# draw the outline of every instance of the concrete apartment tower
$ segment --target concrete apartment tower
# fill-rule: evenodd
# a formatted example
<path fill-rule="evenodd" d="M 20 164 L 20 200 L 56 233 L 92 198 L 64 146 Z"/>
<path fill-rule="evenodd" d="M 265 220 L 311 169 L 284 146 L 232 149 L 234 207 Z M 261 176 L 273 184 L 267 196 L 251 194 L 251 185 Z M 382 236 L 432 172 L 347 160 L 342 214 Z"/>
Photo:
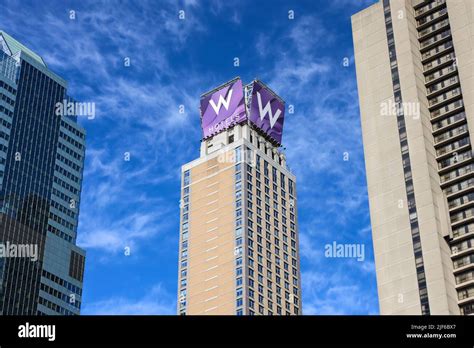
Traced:
<path fill-rule="evenodd" d="M 85 258 L 85 251 L 76 246 L 76 241 L 85 148 L 85 131 L 77 122 L 76 118 L 55 113 L 57 104 L 72 100 L 67 96 L 67 82 L 52 72 L 41 57 L 4 32 L 0 30 L 0 242 L 2 250 L 0 257 L 0 315 L 78 315 L 80 311 Z M 21 248 L 31 252 L 22 254 L 10 252 Z"/>
<path fill-rule="evenodd" d="M 286 165 L 285 156 L 280 150 L 285 108 L 284 102 L 261 82 L 256 80 L 244 87 L 240 78 L 236 78 L 201 96 L 201 119 L 203 134 L 199 158 L 182 166 L 181 216 L 178 287 L 178 313 L 184 315 L 301 315 L 301 301 L 295 178 Z"/>
<path fill-rule="evenodd" d="M 462 314 L 466 315 L 474 313 L 474 159 L 472 153 L 474 130 L 474 93 L 473 89 L 474 61 L 473 21 L 474 0 L 382 0 L 352 17 L 353 34 L 371 218 L 380 309 L 381 314 Z"/>

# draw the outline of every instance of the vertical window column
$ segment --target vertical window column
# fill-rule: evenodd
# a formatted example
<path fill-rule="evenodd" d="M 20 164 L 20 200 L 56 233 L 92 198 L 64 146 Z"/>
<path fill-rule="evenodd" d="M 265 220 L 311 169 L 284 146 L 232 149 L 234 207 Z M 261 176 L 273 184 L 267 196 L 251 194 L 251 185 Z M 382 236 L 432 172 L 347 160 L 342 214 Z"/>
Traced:
<path fill-rule="evenodd" d="M 182 208 L 181 213 L 181 219 L 182 223 L 181 228 L 180 263 L 180 271 L 179 278 L 180 276 L 179 291 L 179 315 L 186 315 L 187 295 L 187 280 L 188 258 L 188 242 L 189 220 L 189 213 L 190 171 L 188 170 L 184 172 L 183 179 L 183 189 L 181 205 Z"/>
<path fill-rule="evenodd" d="M 410 159 L 406 131 L 405 121 L 399 76 L 398 67 L 391 15 L 390 0 L 383 0 L 386 31 L 388 44 L 388 48 L 391 66 L 392 82 L 396 107 L 397 120 L 405 181 L 406 192 L 409 212 L 409 216 L 415 261 L 418 283 L 419 295 L 422 315 L 429 315 L 430 311 L 423 259 L 415 199 L 412 176 Z"/>
<path fill-rule="evenodd" d="M 235 263 L 236 299 L 236 315 L 243 315 L 244 313 L 243 302 L 244 304 L 243 295 L 243 286 L 244 288 L 243 279 L 243 260 L 242 256 L 243 244 L 242 208 L 243 210 L 242 197 L 242 173 L 241 152 L 241 148 L 237 147 L 235 150 L 235 187 L 234 185 L 235 193 L 235 249 L 234 247 Z"/>

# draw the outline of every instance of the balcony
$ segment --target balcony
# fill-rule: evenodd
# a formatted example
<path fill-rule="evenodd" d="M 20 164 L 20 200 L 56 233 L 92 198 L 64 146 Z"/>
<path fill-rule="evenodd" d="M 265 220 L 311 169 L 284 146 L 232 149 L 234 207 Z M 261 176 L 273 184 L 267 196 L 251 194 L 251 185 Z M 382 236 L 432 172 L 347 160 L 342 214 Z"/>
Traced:
<path fill-rule="evenodd" d="M 423 64 L 427 59 L 434 58 L 443 54 L 447 52 L 448 51 L 453 49 L 453 46 L 452 41 L 447 41 L 449 42 L 445 42 L 445 43 L 433 48 L 428 51 L 422 53 L 422 60 Z"/>
<path fill-rule="evenodd" d="M 471 164 L 465 167 L 464 167 L 443 175 L 440 175 L 440 185 L 444 188 L 453 184 L 454 181 L 461 181 L 467 178 L 467 176 L 473 174 L 474 172 L 474 164 Z"/>
<path fill-rule="evenodd" d="M 421 40 L 425 38 L 430 35 L 432 35 L 439 32 L 443 29 L 448 27 L 449 25 L 449 19 L 447 18 L 423 30 L 418 33 L 419 39 Z"/>
<path fill-rule="evenodd" d="M 438 171 L 441 172 L 445 172 L 453 169 L 454 168 L 461 166 L 465 164 L 472 159 L 472 155 L 471 151 L 467 151 L 457 155 L 457 157 L 448 158 L 438 162 Z"/>
<path fill-rule="evenodd" d="M 433 124 L 433 135 L 439 134 L 460 124 L 465 121 L 466 117 L 465 112 L 459 112 L 461 113 L 452 116 L 443 120 L 437 122 Z"/>
<path fill-rule="evenodd" d="M 441 160 L 443 158 L 447 157 L 447 155 L 452 155 L 453 152 L 459 150 L 459 149 L 464 150 L 470 147 L 469 137 L 465 137 L 465 138 L 440 148 L 436 151 L 436 156 L 437 160 Z"/>
<path fill-rule="evenodd" d="M 460 275 L 456 277 L 456 288 L 458 288 L 462 286 L 465 286 L 467 282 L 469 282 L 474 281 L 474 272 L 471 271 Z"/>
<path fill-rule="evenodd" d="M 462 96 L 460 87 L 458 87 L 450 91 L 444 93 L 436 97 L 429 99 L 429 109 L 431 110 L 453 100 L 455 98 L 459 98 Z"/>
<path fill-rule="evenodd" d="M 459 257 L 462 255 L 467 255 L 469 251 L 474 253 L 474 250 L 473 239 L 466 239 L 466 240 L 462 242 L 456 243 L 456 245 L 452 245 L 451 248 L 452 257 Z"/>
<path fill-rule="evenodd" d="M 455 261 L 454 262 L 454 271 L 456 272 L 460 272 L 473 266 L 474 266 L 474 255 L 467 255 L 469 256 L 465 256 Z"/>
<path fill-rule="evenodd" d="M 465 137 L 460 140 L 456 141 L 455 142 L 444 146 L 436 150 L 436 159 L 439 160 L 443 159 L 449 156 L 452 156 L 453 152 L 460 150 L 463 151 L 463 150 L 467 150 L 471 145 L 469 141 L 469 136 Z"/>
<path fill-rule="evenodd" d="M 461 309 L 461 315 L 470 315 L 474 314 L 474 303 L 472 303 L 465 306 L 463 306 L 459 309 Z"/>
<path fill-rule="evenodd" d="M 474 287 L 472 287 L 467 289 L 459 291 L 458 294 L 458 301 L 459 305 L 465 304 L 470 302 L 474 300 Z"/>
<path fill-rule="evenodd" d="M 461 201 L 461 197 L 453 200 L 448 203 L 448 205 L 450 213 L 456 213 L 467 209 L 473 206 L 474 202 L 473 200 L 472 193 L 469 194 L 469 198 L 464 197 L 463 201 L 462 199 Z M 458 256 L 460 255 L 455 255 Z"/>
<path fill-rule="evenodd" d="M 427 88 L 427 93 L 428 93 L 427 97 L 430 98 L 445 92 L 453 88 L 458 85 L 459 85 L 459 76 L 455 75 L 451 77 L 441 81 L 435 84 L 431 85 Z"/>
<path fill-rule="evenodd" d="M 469 179 L 461 182 L 448 187 L 443 191 L 446 193 L 448 199 L 452 199 L 456 197 L 464 195 L 474 190 L 474 177 Z M 457 232 L 453 230 L 453 238 L 459 237 L 463 234 L 470 233 L 463 230 L 458 230 Z M 474 225 L 473 225 L 469 228 L 474 232 Z"/>
<path fill-rule="evenodd" d="M 433 48 L 428 51 L 422 53 L 421 56 L 422 63 L 425 63 L 428 59 L 433 58 L 440 56 L 453 49 L 453 41 L 449 41 L 442 44 Z"/>
<path fill-rule="evenodd" d="M 422 30 L 438 19 L 445 17 L 447 14 L 447 9 L 446 7 L 428 16 L 423 17 L 417 21 L 417 29 Z"/>
<path fill-rule="evenodd" d="M 430 38 L 420 42 L 420 50 L 427 50 L 435 46 L 445 40 L 449 39 L 451 36 L 451 30 L 448 29 Z"/>
<path fill-rule="evenodd" d="M 439 119 L 448 115 L 456 112 L 460 110 L 464 107 L 463 101 L 462 100 L 458 100 L 453 103 L 447 105 L 443 107 L 432 112 L 431 113 L 431 119 L 432 121 L 436 121 Z"/>
<path fill-rule="evenodd" d="M 423 66 L 425 75 L 427 73 L 428 73 L 434 69 L 435 69 L 439 68 L 447 63 L 452 63 L 452 62 L 455 57 L 455 56 L 454 52 L 452 52 L 445 55 L 444 55 L 437 59 L 431 61 Z"/>
<path fill-rule="evenodd" d="M 452 156 L 452 157 L 441 160 L 438 163 L 438 172 L 440 175 L 450 171 L 459 167 L 461 167 L 471 162 L 472 164 L 472 154 L 470 150 L 467 151 L 459 154 L 458 153 L 456 157 Z"/>
<path fill-rule="evenodd" d="M 451 65 L 449 66 L 444 68 L 433 73 L 429 75 L 425 76 L 425 84 L 430 84 L 430 85 L 440 81 L 443 77 L 443 79 L 448 77 L 455 73 L 457 69 L 455 65 Z"/>
<path fill-rule="evenodd" d="M 468 124 L 465 124 L 446 132 L 438 135 L 434 137 L 434 140 L 435 146 L 439 146 L 446 142 L 447 141 L 452 141 L 463 135 L 467 135 L 468 130 L 467 125 Z"/>
<path fill-rule="evenodd" d="M 445 4 L 446 0 L 436 0 L 436 1 L 429 3 L 429 4 L 415 10 L 415 16 L 417 19 L 421 17 L 422 15 L 426 15 L 435 11 L 441 6 Z"/>

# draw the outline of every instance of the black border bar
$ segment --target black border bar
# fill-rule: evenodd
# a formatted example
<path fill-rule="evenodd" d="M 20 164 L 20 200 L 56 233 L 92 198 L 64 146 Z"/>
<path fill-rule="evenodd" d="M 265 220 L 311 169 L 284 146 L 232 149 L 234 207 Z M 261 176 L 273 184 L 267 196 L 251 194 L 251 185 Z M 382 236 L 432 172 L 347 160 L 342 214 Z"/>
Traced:
<path fill-rule="evenodd" d="M 289 347 L 305 345 L 381 345 L 438 346 L 442 345 L 474 347 L 474 316 L 299 316 L 271 317 L 257 316 L 253 317 L 221 316 L 87 316 L 53 317 L 2 316 L 0 320 L 0 344 L 1 348 L 13 346 L 28 346 L 36 344 L 56 346 L 81 345 L 123 345 L 140 346 L 149 344 L 225 346 L 232 345 L 284 345 Z M 31 325 L 55 325 L 55 340 L 51 342 L 46 338 L 18 338 L 19 326 L 27 323 Z M 422 335 L 419 337 L 408 337 L 408 335 Z"/>

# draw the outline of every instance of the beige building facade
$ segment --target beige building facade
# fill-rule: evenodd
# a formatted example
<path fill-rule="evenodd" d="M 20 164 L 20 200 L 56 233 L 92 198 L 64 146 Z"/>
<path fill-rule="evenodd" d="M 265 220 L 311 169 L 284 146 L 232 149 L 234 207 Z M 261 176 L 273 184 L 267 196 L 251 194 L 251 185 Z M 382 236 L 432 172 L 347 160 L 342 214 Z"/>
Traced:
<path fill-rule="evenodd" d="M 470 0 L 381 0 L 352 17 L 353 36 L 368 189 L 380 310 L 381 314 L 461 314 L 466 315 L 474 313 L 474 160 L 472 154 L 474 130 L 474 98 L 473 87 L 474 65 L 474 29 L 473 24 L 474 2 Z"/>
<path fill-rule="evenodd" d="M 301 315 L 301 293 L 296 205 L 296 179 L 286 166 L 285 156 L 276 144 L 268 139 L 256 127 L 248 123 L 238 124 L 202 141 L 200 157 L 182 167 L 181 213 L 178 286 L 178 314 L 186 315 Z"/>

